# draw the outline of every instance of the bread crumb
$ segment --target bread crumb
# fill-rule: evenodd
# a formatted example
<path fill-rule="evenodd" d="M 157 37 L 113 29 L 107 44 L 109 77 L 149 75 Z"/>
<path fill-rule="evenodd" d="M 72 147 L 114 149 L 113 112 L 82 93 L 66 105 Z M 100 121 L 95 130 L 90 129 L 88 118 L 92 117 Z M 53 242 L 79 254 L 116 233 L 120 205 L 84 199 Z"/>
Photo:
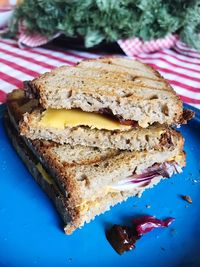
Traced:
<path fill-rule="evenodd" d="M 186 195 L 183 195 L 181 196 L 183 200 L 187 201 L 188 203 L 192 204 L 192 200 L 190 196 Z"/>

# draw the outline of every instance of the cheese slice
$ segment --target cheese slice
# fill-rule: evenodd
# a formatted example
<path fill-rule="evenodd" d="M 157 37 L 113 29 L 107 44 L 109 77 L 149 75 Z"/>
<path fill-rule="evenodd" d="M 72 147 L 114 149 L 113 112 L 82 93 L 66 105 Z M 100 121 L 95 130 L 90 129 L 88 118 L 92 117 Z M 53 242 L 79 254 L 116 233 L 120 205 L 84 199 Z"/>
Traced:
<path fill-rule="evenodd" d="M 36 167 L 41 174 L 44 179 L 50 184 L 53 184 L 55 182 L 53 180 L 48 174 L 39 162 L 36 166 Z"/>
<path fill-rule="evenodd" d="M 89 126 L 92 129 L 99 129 L 99 130 L 103 129 L 112 131 L 114 130 L 118 130 L 125 131 L 131 129 L 131 126 L 124 125 L 120 124 L 120 122 L 112 119 L 106 116 L 96 113 L 91 112 L 87 112 L 77 109 L 73 109 L 69 110 L 65 109 L 47 109 L 42 113 L 42 117 L 39 123 L 39 124 L 43 126 L 56 128 L 60 129 L 64 129 L 66 127 Z"/>
<path fill-rule="evenodd" d="M 178 162 L 182 160 L 183 158 L 183 156 L 181 155 L 176 155 L 176 156 L 169 158 L 168 161 L 174 161 Z"/>

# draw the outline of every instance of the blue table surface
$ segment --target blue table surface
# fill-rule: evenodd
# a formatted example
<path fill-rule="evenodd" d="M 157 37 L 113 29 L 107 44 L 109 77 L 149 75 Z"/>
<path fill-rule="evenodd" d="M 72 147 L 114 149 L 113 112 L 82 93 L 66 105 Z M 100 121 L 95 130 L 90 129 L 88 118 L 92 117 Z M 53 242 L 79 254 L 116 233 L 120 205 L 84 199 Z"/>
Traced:
<path fill-rule="evenodd" d="M 187 154 L 187 165 L 182 174 L 175 175 L 170 179 L 166 179 L 152 189 L 146 191 L 141 198 L 131 197 L 126 202 L 117 205 L 108 212 L 100 216 L 70 236 L 65 235 L 61 227 L 62 223 L 52 203 L 31 176 L 9 142 L 3 126 L 2 111 L 0 111 L 0 209 L 0 266 L 29 266 L 116 266 L 127 266 L 139 267 L 154 266 L 171 267 L 178 266 L 183 267 L 200 266 L 200 158 L 200 113 L 196 110 L 196 118 L 180 128 L 185 138 L 185 150 Z M 174 217 L 176 219 L 169 228 L 161 229 L 156 229 L 142 237 L 136 244 L 135 250 L 119 256 L 112 248 L 105 237 L 105 230 L 115 223 L 129 226 L 133 217 L 144 214 L 154 215 L 158 218 Z M 190 195 L 194 203 L 190 204 L 181 198 L 181 195 Z"/>

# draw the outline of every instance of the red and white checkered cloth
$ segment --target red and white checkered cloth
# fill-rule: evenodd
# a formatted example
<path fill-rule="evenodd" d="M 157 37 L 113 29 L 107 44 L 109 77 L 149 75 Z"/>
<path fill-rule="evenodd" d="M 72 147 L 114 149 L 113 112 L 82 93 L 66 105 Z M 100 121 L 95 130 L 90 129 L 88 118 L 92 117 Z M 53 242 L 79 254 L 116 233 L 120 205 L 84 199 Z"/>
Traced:
<path fill-rule="evenodd" d="M 134 37 L 129 39 L 123 40 L 119 40 L 118 43 L 119 45 L 126 55 L 130 57 L 135 56 L 142 53 L 150 53 L 158 51 L 164 49 L 170 48 L 174 46 L 178 40 L 178 35 L 175 35 L 171 34 L 169 35 L 168 35 L 164 38 L 157 39 L 148 41 L 142 41 L 141 39 Z"/>
<path fill-rule="evenodd" d="M 132 56 L 137 55 L 141 53 L 149 53 L 158 51 L 162 49 L 169 48 L 173 47 L 176 43 L 178 40 L 178 35 L 172 34 L 170 34 L 166 36 L 166 37 L 158 39 L 147 41 L 143 41 L 140 39 L 135 37 L 127 39 L 122 40 L 118 40 L 118 43 L 121 48 L 127 56 Z M 26 27 L 26 26 L 22 20 L 19 25 L 18 43 L 19 47 L 23 48 L 26 47 L 31 47 L 31 48 L 40 46 L 45 44 L 57 37 L 62 33 L 59 33 L 59 32 L 50 38 L 48 38 L 45 36 L 38 33 L 36 33 L 28 34 Z"/>
<path fill-rule="evenodd" d="M 15 88 L 22 87 L 23 85 L 22 81 L 32 79 L 40 74 L 65 64 L 70 65 L 74 64 L 82 59 L 96 58 L 103 55 L 92 53 L 69 50 L 40 48 L 28 48 L 20 49 L 16 40 L 10 40 L 0 39 L 0 102 L 5 102 L 6 98 L 6 94 Z M 165 49 L 152 53 L 141 53 L 132 57 L 134 58 L 155 67 L 170 83 L 180 96 L 182 100 L 200 109 L 200 54 L 193 49 L 189 48 L 184 44 L 176 40 L 176 43 L 173 49 Z M 124 46 L 124 51 L 129 55 L 134 55 L 125 50 L 125 42 L 119 41 L 120 47 Z"/>
<path fill-rule="evenodd" d="M 38 47 L 45 44 L 49 42 L 60 35 L 60 33 L 55 34 L 55 35 L 50 38 L 47 37 L 38 33 L 32 33 L 31 35 L 27 34 L 26 27 L 22 21 L 19 25 L 18 43 L 19 47 L 22 48 L 28 47 L 32 48 L 34 47 Z"/>

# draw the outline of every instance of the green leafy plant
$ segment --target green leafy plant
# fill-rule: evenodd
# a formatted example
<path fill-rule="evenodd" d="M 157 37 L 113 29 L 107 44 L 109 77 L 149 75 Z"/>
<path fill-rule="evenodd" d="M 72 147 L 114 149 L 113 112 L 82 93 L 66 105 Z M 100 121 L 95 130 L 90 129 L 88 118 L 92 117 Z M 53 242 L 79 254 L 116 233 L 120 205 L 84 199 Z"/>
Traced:
<path fill-rule="evenodd" d="M 109 42 L 117 41 L 119 39 L 127 38 L 135 36 L 145 40 L 163 37 L 170 33 L 178 33 L 182 39 L 191 46 L 200 50 L 200 38 L 198 34 L 200 31 L 200 0 L 170 0 L 166 1 L 162 0 L 75 0 L 37 0 L 33 1 L 29 0 L 24 0 L 16 9 L 10 27 L 10 33 L 14 35 L 17 34 L 19 22 L 22 21 L 25 23 L 28 33 L 37 32 L 49 37 L 58 32 L 62 32 L 69 37 L 80 37 L 84 38 L 86 47 L 91 47 L 104 41 Z"/>

